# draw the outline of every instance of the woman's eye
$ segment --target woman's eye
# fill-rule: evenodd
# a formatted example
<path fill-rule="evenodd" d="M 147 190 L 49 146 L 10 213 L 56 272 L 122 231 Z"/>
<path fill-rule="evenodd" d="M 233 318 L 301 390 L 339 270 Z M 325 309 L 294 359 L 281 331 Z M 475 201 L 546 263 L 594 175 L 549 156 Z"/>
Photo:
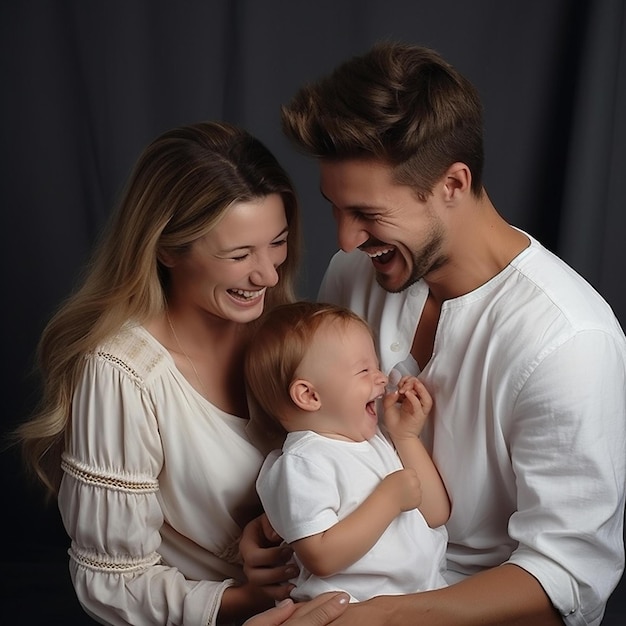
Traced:
<path fill-rule="evenodd" d="M 271 245 L 274 247 L 279 247 L 283 246 L 287 244 L 287 238 L 285 238 L 280 240 L 279 240 L 272 243 Z"/>

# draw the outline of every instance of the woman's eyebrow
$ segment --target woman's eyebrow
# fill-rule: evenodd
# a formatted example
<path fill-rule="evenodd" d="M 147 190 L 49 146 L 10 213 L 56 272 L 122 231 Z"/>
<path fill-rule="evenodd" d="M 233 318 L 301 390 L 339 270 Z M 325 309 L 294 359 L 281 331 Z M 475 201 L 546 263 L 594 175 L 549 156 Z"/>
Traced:
<path fill-rule="evenodd" d="M 256 246 L 249 244 L 244 244 L 229 248 L 225 248 L 220 251 L 222 253 L 229 253 L 240 250 L 247 250 L 252 249 Z M 273 237 L 271 241 L 274 241 L 289 232 L 289 228 L 287 225 L 283 230 L 274 237 Z"/>

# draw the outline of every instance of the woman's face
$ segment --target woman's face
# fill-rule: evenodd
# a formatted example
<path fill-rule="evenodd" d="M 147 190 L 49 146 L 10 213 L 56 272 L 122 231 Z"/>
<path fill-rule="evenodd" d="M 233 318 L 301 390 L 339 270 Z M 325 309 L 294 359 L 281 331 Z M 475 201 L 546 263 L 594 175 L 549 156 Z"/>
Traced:
<path fill-rule="evenodd" d="M 179 305 L 190 305 L 222 319 L 245 323 L 257 318 L 263 313 L 266 290 L 276 285 L 278 281 L 277 269 L 287 258 L 287 245 L 288 225 L 283 202 L 280 194 L 272 194 L 263 198 L 233 204 L 216 227 L 193 243 L 188 253 L 176 259 L 170 266 L 172 296 Z"/>

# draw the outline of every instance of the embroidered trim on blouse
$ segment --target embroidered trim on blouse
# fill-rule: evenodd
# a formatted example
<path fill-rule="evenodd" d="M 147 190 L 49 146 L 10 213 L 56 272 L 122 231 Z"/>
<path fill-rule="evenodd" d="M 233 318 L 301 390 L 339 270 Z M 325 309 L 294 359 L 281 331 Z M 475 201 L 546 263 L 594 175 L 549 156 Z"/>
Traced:
<path fill-rule="evenodd" d="M 73 458 L 65 452 L 62 457 L 61 466 L 63 471 L 77 480 L 83 483 L 112 490 L 137 494 L 156 493 L 159 489 L 158 481 L 152 478 L 146 479 L 133 478 L 116 474 L 99 471 Z"/>
<path fill-rule="evenodd" d="M 133 380 L 138 386 L 143 387 L 144 382 L 138 372 L 128 365 L 125 361 L 118 357 L 108 352 L 99 350 L 95 353 L 97 357 L 102 358 L 109 361 L 113 363 L 126 372 Z"/>
<path fill-rule="evenodd" d="M 161 556 L 155 551 L 143 558 L 135 558 L 129 557 L 123 560 L 119 559 L 114 559 L 110 556 L 98 554 L 79 549 L 72 541 L 71 547 L 68 551 L 69 556 L 80 566 L 84 567 L 91 570 L 107 573 L 129 573 L 146 569 L 155 565 L 162 563 Z"/>
<path fill-rule="evenodd" d="M 110 362 L 125 372 L 138 386 L 143 387 L 146 379 L 150 376 L 152 372 L 164 359 L 165 348 L 159 350 L 144 337 L 136 327 L 128 324 L 108 342 L 100 346 L 95 352 L 95 356 Z"/>

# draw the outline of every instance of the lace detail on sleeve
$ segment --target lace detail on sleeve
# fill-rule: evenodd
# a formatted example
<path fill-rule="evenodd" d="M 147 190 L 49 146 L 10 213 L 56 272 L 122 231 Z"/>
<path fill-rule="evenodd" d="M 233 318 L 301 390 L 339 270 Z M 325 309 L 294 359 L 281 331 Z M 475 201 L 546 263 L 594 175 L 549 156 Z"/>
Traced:
<path fill-rule="evenodd" d="M 122 359 L 110 353 L 103 350 L 99 350 L 94 353 L 98 357 L 108 361 L 116 365 L 126 373 L 134 382 L 138 387 L 143 387 L 144 383 L 143 380 L 136 370 L 135 370 Z"/>
<path fill-rule="evenodd" d="M 128 493 L 138 494 L 155 493 L 159 491 L 158 481 L 152 478 L 130 477 L 97 471 L 93 468 L 71 457 L 67 453 L 63 453 L 61 465 L 64 472 L 82 483 Z"/>
<path fill-rule="evenodd" d="M 71 547 L 68 551 L 69 556 L 79 565 L 91 570 L 108 573 L 122 573 L 126 574 L 147 569 L 162 562 L 161 556 L 157 553 L 153 552 L 143 558 L 120 557 L 114 558 L 79 548 L 73 541 Z"/>
<path fill-rule="evenodd" d="M 86 358 L 93 357 L 107 361 L 125 373 L 139 388 L 143 388 L 152 374 L 166 359 L 166 350 L 159 346 L 155 340 L 150 341 L 147 336 L 147 332 L 138 327 L 127 325 L 90 355 Z"/>

